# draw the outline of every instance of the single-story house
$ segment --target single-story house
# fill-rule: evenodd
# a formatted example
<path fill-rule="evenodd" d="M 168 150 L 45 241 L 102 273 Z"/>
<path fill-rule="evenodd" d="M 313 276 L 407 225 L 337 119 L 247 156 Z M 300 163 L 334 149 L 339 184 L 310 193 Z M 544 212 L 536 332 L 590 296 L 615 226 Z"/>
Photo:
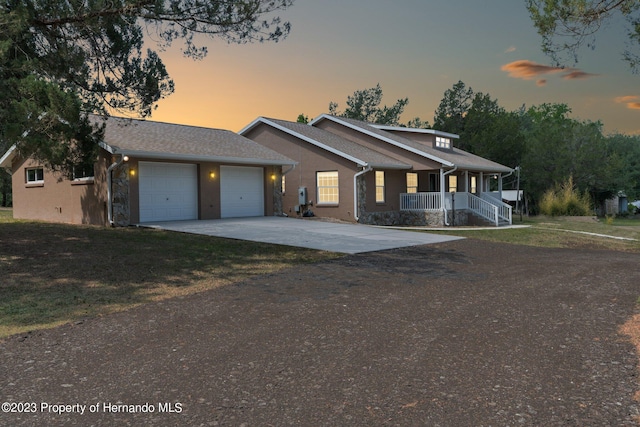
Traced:
<path fill-rule="evenodd" d="M 111 117 L 107 119 L 104 140 L 100 145 L 99 155 L 93 169 L 79 174 L 72 179 L 65 178 L 49 170 L 36 160 L 21 157 L 14 145 L 0 159 L 0 167 L 8 170 L 12 175 L 14 217 L 56 222 L 126 226 L 139 223 L 174 220 L 213 219 L 232 217 L 277 215 L 282 214 L 281 193 L 281 171 L 293 168 L 296 162 L 286 156 L 230 131 L 149 121 Z"/>
<path fill-rule="evenodd" d="M 511 223 L 511 207 L 501 200 L 502 178 L 514 172 L 511 168 L 456 148 L 453 142 L 458 135 L 427 129 L 417 129 L 380 125 L 324 114 L 305 124 L 260 117 L 241 130 L 240 134 L 297 161 L 297 167 L 284 176 L 283 212 L 287 214 L 302 214 L 310 209 L 316 215 L 370 224 L 443 225 L 463 225 L 487 222 L 496 226 Z"/>

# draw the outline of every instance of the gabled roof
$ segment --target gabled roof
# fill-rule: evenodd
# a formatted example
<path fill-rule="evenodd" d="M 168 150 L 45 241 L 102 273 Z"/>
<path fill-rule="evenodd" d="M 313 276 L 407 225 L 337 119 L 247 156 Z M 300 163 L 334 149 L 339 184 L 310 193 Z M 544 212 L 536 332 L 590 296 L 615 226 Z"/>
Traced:
<path fill-rule="evenodd" d="M 107 121 L 103 146 L 109 153 L 157 159 L 196 161 L 206 161 L 261 165 L 293 165 L 297 163 L 285 156 L 231 131 L 225 130 L 158 122 L 110 117 Z"/>
<path fill-rule="evenodd" d="M 481 157 L 456 148 L 450 150 L 438 149 L 426 144 L 403 137 L 393 132 L 388 132 L 382 129 L 391 127 L 381 125 L 373 124 L 357 120 L 334 116 L 327 114 L 323 114 L 310 122 L 310 125 L 315 125 L 324 120 L 330 120 L 357 131 L 388 143 L 403 150 L 410 152 L 440 163 L 444 167 L 456 167 L 470 170 L 492 172 L 512 172 L 511 168 Z M 398 127 L 393 130 L 408 129 Z M 437 131 L 445 137 L 445 133 Z M 422 131 L 414 129 L 413 131 Z"/>
<path fill-rule="evenodd" d="M 368 166 L 381 169 L 410 169 L 411 165 L 403 163 L 398 160 L 319 128 L 313 127 L 306 124 L 282 120 L 262 117 L 259 117 L 240 131 L 239 135 L 244 135 L 257 126 L 261 124 L 265 124 L 302 140 L 308 143 L 346 159 L 351 161 L 362 167 Z"/>
<path fill-rule="evenodd" d="M 231 131 L 149 121 L 110 117 L 106 121 L 104 141 L 99 145 L 110 153 L 153 159 L 193 161 L 205 161 L 257 165 L 293 165 L 297 163 L 285 156 Z M 11 168 L 12 160 L 18 154 L 14 144 L 0 159 L 0 168 Z M 92 120 L 97 123 L 102 121 L 102 117 L 92 116 Z"/>

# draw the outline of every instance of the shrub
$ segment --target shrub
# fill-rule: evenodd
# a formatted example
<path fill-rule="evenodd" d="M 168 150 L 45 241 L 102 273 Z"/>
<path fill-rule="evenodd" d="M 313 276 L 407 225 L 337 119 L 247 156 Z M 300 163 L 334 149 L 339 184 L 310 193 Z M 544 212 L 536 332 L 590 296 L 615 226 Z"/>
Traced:
<path fill-rule="evenodd" d="M 586 193 L 582 193 L 575 188 L 572 177 L 569 177 L 565 182 L 559 185 L 557 184 L 552 188 L 545 192 L 540 202 L 540 213 L 552 216 L 586 216 L 592 213 L 590 196 Z"/>

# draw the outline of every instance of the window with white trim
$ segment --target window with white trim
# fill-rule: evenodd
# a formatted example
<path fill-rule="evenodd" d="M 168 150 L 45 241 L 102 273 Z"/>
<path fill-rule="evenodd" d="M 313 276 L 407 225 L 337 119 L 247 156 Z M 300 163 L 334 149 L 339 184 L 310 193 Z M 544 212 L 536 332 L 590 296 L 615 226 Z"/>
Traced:
<path fill-rule="evenodd" d="M 441 148 L 450 149 L 451 147 L 451 139 L 446 137 L 436 136 L 435 140 L 436 148 Z"/>
<path fill-rule="evenodd" d="M 327 204 L 339 204 L 339 186 L 338 171 L 327 171 L 325 172 L 316 172 L 317 180 L 317 191 L 318 205 Z"/>
<path fill-rule="evenodd" d="M 472 194 L 476 194 L 477 192 L 477 177 L 475 176 L 471 176 L 470 179 L 470 189 Z"/>
<path fill-rule="evenodd" d="M 376 203 L 385 203 L 385 175 L 384 171 L 375 171 L 376 195 Z"/>
<path fill-rule="evenodd" d="M 37 167 L 39 168 L 27 168 L 25 173 L 26 175 L 26 183 L 29 184 L 37 184 L 44 183 L 44 171 L 42 167 Z"/>
<path fill-rule="evenodd" d="M 418 187 L 418 174 L 416 173 L 407 173 L 406 175 L 406 179 L 407 193 L 417 193 Z"/>
<path fill-rule="evenodd" d="M 282 194 L 284 195 L 286 191 L 286 180 L 284 175 L 283 174 L 281 180 Z"/>

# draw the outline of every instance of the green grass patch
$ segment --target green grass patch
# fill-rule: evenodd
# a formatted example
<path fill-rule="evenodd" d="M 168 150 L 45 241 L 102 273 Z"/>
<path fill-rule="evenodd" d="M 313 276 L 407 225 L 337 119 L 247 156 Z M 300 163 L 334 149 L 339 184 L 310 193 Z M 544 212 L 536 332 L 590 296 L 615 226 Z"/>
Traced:
<path fill-rule="evenodd" d="M 53 326 L 127 309 L 143 303 L 196 293 L 235 283 L 252 276 L 274 272 L 297 265 L 341 256 L 333 253 L 282 246 L 138 228 L 111 228 L 18 221 L 12 219 L 10 210 L 0 210 L 0 296 L 0 337 Z"/>
<path fill-rule="evenodd" d="M 528 225 L 528 228 L 511 228 L 477 229 L 470 228 L 458 229 L 453 228 L 438 233 L 479 239 L 495 242 L 544 247 L 563 248 L 587 248 L 629 252 L 640 252 L 640 219 L 615 219 L 611 225 L 607 224 L 605 220 L 592 217 L 554 217 L 538 216 L 525 219 L 521 222 L 514 219 L 514 225 Z M 610 237 L 620 237 L 633 240 L 619 240 Z M 600 234 L 604 236 L 596 236 L 582 233 Z"/>

